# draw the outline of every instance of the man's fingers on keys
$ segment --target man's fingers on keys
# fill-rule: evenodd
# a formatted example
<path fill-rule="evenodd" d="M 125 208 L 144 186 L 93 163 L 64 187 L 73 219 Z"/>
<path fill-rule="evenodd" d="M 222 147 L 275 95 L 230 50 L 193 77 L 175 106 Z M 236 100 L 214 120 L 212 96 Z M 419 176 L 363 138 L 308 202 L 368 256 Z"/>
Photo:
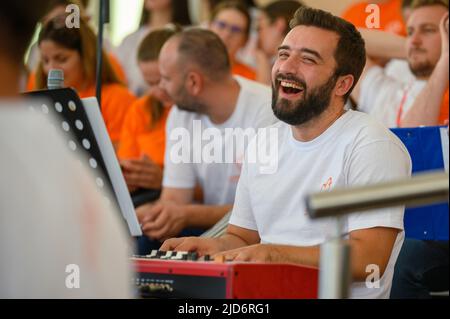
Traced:
<path fill-rule="evenodd" d="M 208 249 L 202 245 L 203 240 L 202 238 L 194 237 L 186 237 L 185 240 L 176 247 L 176 251 L 181 251 L 196 252 L 201 256 L 202 256 L 206 254 Z"/>
<path fill-rule="evenodd" d="M 184 238 L 174 238 L 164 241 L 164 242 L 160 248 L 160 250 L 164 251 L 175 250 L 176 250 L 177 246 L 184 241 Z"/>
<path fill-rule="evenodd" d="M 246 256 L 242 255 L 241 249 L 233 249 L 235 250 L 231 250 L 218 253 L 213 255 L 212 258 L 216 259 L 214 260 L 219 260 L 221 259 L 225 261 L 233 261 L 237 260 L 238 256 L 240 256 L 239 259 L 240 261 L 244 261 L 241 259 L 245 257 Z"/>

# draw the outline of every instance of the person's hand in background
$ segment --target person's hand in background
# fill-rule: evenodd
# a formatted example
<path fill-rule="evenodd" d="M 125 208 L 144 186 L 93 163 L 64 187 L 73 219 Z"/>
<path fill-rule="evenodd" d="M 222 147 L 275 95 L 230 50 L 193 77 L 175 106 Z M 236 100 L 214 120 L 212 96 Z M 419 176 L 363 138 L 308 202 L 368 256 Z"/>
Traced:
<path fill-rule="evenodd" d="M 184 205 L 180 205 L 173 202 L 165 201 L 167 202 L 160 201 L 140 206 L 135 210 L 143 232 L 148 237 L 159 240 L 165 240 L 177 236 L 187 225 L 187 216 Z"/>
<path fill-rule="evenodd" d="M 121 160 L 120 163 L 126 183 L 130 192 L 132 192 L 140 188 L 153 189 L 160 189 L 162 184 L 162 168 L 153 162 L 150 158 L 144 155 L 139 159 L 125 160 Z"/>

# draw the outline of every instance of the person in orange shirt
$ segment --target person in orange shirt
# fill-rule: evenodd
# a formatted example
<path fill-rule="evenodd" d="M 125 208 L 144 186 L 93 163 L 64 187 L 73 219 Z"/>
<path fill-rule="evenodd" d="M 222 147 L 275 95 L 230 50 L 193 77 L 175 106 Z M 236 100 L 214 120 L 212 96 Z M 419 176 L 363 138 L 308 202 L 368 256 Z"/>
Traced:
<path fill-rule="evenodd" d="M 405 36 L 406 34 L 405 22 L 402 13 L 402 0 L 371 0 L 357 3 L 351 6 L 342 14 L 342 18 L 353 24 L 358 28 L 371 28 L 371 24 L 377 22 L 377 19 L 373 18 L 377 11 L 374 11 L 372 6 L 375 5 L 379 8 L 379 26 L 375 29 L 391 32 L 400 35 Z"/>
<path fill-rule="evenodd" d="M 250 67 L 238 60 L 236 56 L 239 50 L 245 46 L 249 37 L 251 22 L 251 18 L 248 10 L 246 6 L 240 2 L 236 1 L 226 1 L 218 4 L 214 9 L 212 13 L 210 25 L 210 30 L 216 33 L 223 41 L 228 51 L 232 66 L 232 74 L 241 76 L 252 80 L 256 80 L 256 72 Z"/>
<path fill-rule="evenodd" d="M 91 16 L 87 12 L 84 3 L 86 1 L 74 0 L 54 0 L 51 7 L 50 11 L 46 14 L 40 22 L 41 24 L 45 24 L 52 19 L 60 15 L 65 14 L 66 8 L 70 5 L 75 5 L 79 8 L 81 16 L 88 22 L 91 20 Z M 116 57 L 112 52 L 113 48 L 111 44 L 108 39 L 104 39 L 104 46 L 114 70 L 122 82 L 126 84 L 126 76 L 124 70 Z M 30 48 L 29 57 L 28 55 L 27 64 L 28 70 L 34 72 L 38 64 L 40 57 L 38 43 L 33 43 Z M 29 84 L 28 89 L 32 84 L 34 88 L 34 74 L 31 74 L 29 78 Z"/>
<path fill-rule="evenodd" d="M 166 40 L 176 33 L 175 29 L 163 28 L 150 32 L 143 40 L 139 46 L 137 59 L 142 75 L 149 87 L 147 94 L 132 104 L 125 118 L 118 151 L 118 155 L 125 179 L 131 193 L 141 188 L 146 189 L 161 189 L 162 177 L 162 169 L 164 161 L 165 139 L 165 125 L 172 103 L 166 92 L 159 87 L 160 77 L 158 62 L 159 53 Z"/>
<path fill-rule="evenodd" d="M 39 35 L 38 41 L 41 58 L 37 68 L 34 89 L 42 89 L 46 87 L 46 79 L 50 69 L 61 69 L 64 73 L 64 86 L 74 88 L 82 98 L 95 96 L 96 48 L 96 36 L 84 20 L 80 18 L 80 28 L 67 28 L 65 24 L 66 14 L 55 17 L 44 25 Z M 104 59 L 102 74 L 102 96 L 101 111 L 110 137 L 115 147 L 117 148 L 125 115 L 130 105 L 134 102 L 135 98 L 120 81 L 105 53 L 103 53 Z"/>

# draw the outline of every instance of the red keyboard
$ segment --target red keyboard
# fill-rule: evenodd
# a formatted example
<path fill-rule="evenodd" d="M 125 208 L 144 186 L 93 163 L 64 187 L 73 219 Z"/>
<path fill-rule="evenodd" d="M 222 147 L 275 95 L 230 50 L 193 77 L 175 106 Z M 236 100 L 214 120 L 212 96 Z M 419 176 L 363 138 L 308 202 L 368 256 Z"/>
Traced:
<path fill-rule="evenodd" d="M 139 289 L 142 297 L 162 298 L 239 299 L 310 299 L 317 298 L 318 292 L 318 268 L 289 264 L 257 263 L 241 263 L 231 262 L 219 263 L 211 261 L 196 261 L 177 258 L 173 259 L 167 258 L 144 257 L 138 256 L 132 258 L 136 272 L 135 284 Z"/>

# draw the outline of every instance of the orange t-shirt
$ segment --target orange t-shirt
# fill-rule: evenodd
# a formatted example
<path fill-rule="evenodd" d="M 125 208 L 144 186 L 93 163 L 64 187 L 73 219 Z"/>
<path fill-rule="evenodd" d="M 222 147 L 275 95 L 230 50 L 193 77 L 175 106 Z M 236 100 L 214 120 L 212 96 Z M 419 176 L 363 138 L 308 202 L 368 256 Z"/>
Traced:
<path fill-rule="evenodd" d="M 382 30 L 404 36 L 406 35 L 406 29 L 402 14 L 401 8 L 402 0 L 389 0 L 383 3 L 376 4 L 380 9 L 380 28 L 377 30 Z M 374 11 L 368 9 L 367 13 L 366 10 L 371 1 L 364 1 L 351 6 L 342 14 L 342 18 L 350 22 L 360 28 L 368 28 L 366 21 L 368 17 L 372 15 Z M 369 22 L 373 20 L 369 18 Z"/>
<path fill-rule="evenodd" d="M 102 86 L 101 107 L 101 112 L 109 135 L 113 143 L 119 142 L 123 123 L 126 113 L 131 105 L 135 102 L 136 98 L 125 86 L 118 84 L 107 84 Z M 94 85 L 83 91 L 79 91 L 78 94 L 81 98 L 92 97 L 96 96 L 95 86 Z"/>
<path fill-rule="evenodd" d="M 166 135 L 165 131 L 166 121 L 171 107 L 165 107 L 162 115 L 154 127 L 150 127 L 151 119 L 151 114 L 147 111 L 146 106 L 147 100 L 152 97 L 146 96 L 135 101 L 130 107 L 126 115 L 124 122 L 119 146 L 117 154 L 120 159 L 135 159 L 139 158 L 144 154 L 158 165 L 162 167 L 164 162 L 165 140 Z"/>
<path fill-rule="evenodd" d="M 256 73 L 253 69 L 246 65 L 239 62 L 235 62 L 232 66 L 232 74 L 234 75 L 238 75 L 254 81 L 256 80 Z"/>
<path fill-rule="evenodd" d="M 439 117 L 438 121 L 439 125 L 448 125 L 448 123 L 445 123 L 448 121 L 449 117 L 449 88 L 447 88 L 447 90 L 444 95 L 442 103 Z"/>

